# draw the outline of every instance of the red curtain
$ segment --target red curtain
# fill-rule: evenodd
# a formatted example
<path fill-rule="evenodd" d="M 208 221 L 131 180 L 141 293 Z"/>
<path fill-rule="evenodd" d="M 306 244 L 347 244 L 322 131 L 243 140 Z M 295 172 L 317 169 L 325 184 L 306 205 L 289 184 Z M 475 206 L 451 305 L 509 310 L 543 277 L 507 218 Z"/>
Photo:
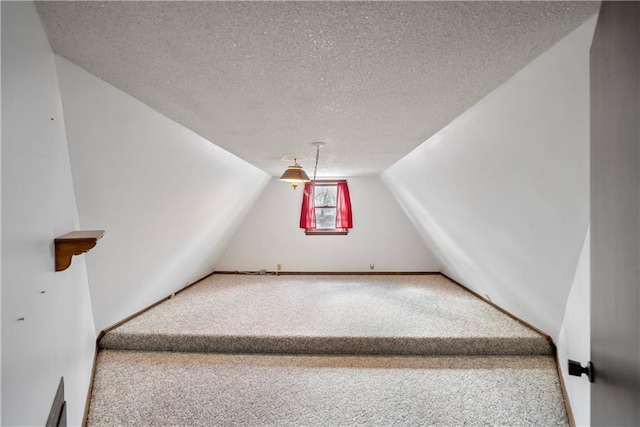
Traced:
<path fill-rule="evenodd" d="M 301 211 L 300 222 L 300 228 L 307 229 L 316 229 L 316 220 L 314 198 L 314 182 L 306 182 L 304 188 L 303 198 Z"/>
<path fill-rule="evenodd" d="M 336 212 L 336 228 L 340 229 L 353 228 L 351 205 L 347 181 L 343 182 L 338 182 L 337 185 Z"/>

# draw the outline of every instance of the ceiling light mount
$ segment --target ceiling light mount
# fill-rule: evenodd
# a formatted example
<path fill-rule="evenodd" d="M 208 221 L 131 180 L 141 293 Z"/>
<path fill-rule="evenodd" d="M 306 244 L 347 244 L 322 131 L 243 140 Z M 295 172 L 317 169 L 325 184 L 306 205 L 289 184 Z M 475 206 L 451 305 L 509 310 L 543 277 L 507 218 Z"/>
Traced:
<path fill-rule="evenodd" d="M 282 157 L 280 160 L 283 161 L 290 163 L 291 163 L 298 160 L 296 159 L 300 159 L 301 161 L 302 162 L 311 160 L 311 157 L 301 155 L 297 154 L 290 154 L 292 155 L 287 155 Z"/>

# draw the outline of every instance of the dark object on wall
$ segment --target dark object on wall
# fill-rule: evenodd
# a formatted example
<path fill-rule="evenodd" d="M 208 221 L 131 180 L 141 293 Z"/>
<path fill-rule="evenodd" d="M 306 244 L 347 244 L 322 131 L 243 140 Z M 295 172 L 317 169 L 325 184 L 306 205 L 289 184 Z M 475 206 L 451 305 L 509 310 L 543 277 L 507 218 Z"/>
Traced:
<path fill-rule="evenodd" d="M 51 408 L 45 427 L 67 427 L 66 402 L 64 398 L 64 379 L 62 376 Z"/>
<path fill-rule="evenodd" d="M 587 376 L 590 382 L 594 382 L 594 371 L 592 363 L 588 362 L 584 368 L 579 362 L 572 360 L 568 360 L 568 367 L 569 375 L 581 377 L 584 373 Z"/>
<path fill-rule="evenodd" d="M 79 255 L 86 252 L 94 247 L 99 239 L 104 235 L 104 230 L 91 230 L 89 231 L 75 231 L 58 237 L 54 239 L 55 251 L 55 271 L 61 271 L 65 270 L 71 265 L 71 259 L 73 255 Z"/>

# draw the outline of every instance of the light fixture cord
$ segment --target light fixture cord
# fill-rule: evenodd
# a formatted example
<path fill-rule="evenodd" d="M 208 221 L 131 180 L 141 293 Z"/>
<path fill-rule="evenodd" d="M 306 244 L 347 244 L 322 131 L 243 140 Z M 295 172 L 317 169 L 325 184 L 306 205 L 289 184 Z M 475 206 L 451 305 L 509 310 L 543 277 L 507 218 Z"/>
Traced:
<path fill-rule="evenodd" d="M 317 169 L 318 165 L 319 157 L 320 146 L 318 144 L 317 149 L 315 163 L 313 178 L 314 183 L 316 180 Z"/>

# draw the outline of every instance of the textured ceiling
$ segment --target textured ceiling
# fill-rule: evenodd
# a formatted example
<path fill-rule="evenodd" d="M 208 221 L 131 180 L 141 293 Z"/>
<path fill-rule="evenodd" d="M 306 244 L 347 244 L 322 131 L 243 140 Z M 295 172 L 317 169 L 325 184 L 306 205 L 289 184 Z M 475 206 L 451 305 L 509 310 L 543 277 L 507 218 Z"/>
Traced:
<path fill-rule="evenodd" d="M 278 175 L 287 167 L 281 157 L 291 155 L 308 158 L 300 162 L 307 171 L 313 171 L 314 141 L 327 141 L 328 145 L 322 149 L 318 176 L 376 175 L 401 158 L 598 11 L 596 2 L 321 2 L 38 2 L 37 7 L 54 51 L 200 135 L 271 174 Z"/>

